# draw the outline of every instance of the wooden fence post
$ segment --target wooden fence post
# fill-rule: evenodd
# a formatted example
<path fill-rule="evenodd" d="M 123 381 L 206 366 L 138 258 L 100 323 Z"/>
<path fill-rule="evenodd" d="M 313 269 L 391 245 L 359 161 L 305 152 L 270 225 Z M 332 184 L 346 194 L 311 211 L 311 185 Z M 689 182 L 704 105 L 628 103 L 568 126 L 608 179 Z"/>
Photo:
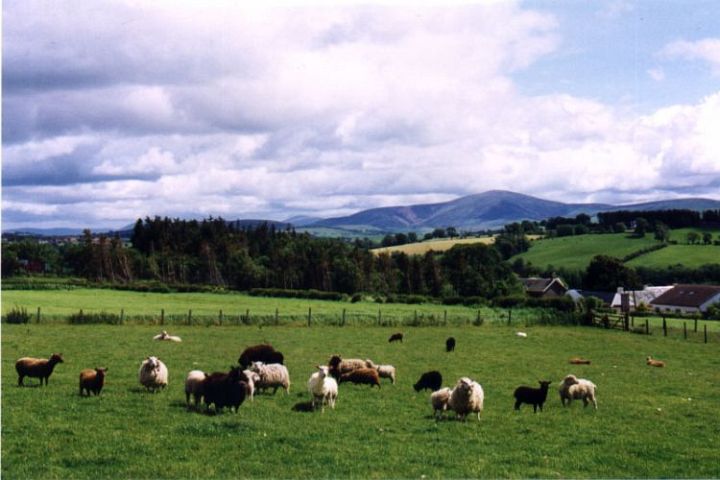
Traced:
<path fill-rule="evenodd" d="M 685 321 L 683 322 L 684 330 L 684 339 L 687 339 L 687 326 Z"/>
<path fill-rule="evenodd" d="M 160 325 L 164 325 L 164 321 L 165 313 L 164 309 L 161 309 Z"/>
<path fill-rule="evenodd" d="M 246 313 L 245 320 L 248 325 L 250 322 L 250 318 L 249 309 L 246 309 Z"/>
<path fill-rule="evenodd" d="M 707 334 L 707 324 L 704 324 L 704 343 L 707 343 L 708 339 Z"/>
<path fill-rule="evenodd" d="M 445 308 L 444 313 L 444 324 L 447 325 L 447 311 Z"/>
<path fill-rule="evenodd" d="M 41 320 L 41 307 L 38 307 L 37 310 L 36 323 L 38 323 L 39 324 Z"/>
<path fill-rule="evenodd" d="M 666 336 L 667 336 L 667 328 L 666 319 L 663 315 L 663 335 Z"/>
<path fill-rule="evenodd" d="M 377 325 L 379 326 L 381 322 L 382 316 L 380 308 L 378 311 L 377 321 Z"/>
<path fill-rule="evenodd" d="M 308 327 L 312 326 L 311 325 L 312 314 L 311 307 L 309 307 L 308 312 Z"/>
<path fill-rule="evenodd" d="M 342 315 L 342 326 L 345 326 L 346 320 L 346 310 L 347 309 L 343 308 Z"/>
<path fill-rule="evenodd" d="M 697 333 L 698 329 L 698 320 L 696 317 L 694 320 L 694 332 Z"/>
<path fill-rule="evenodd" d="M 649 322 L 647 318 L 645 320 L 645 331 L 646 335 L 649 335 L 650 333 L 649 326 Z"/>
<path fill-rule="evenodd" d="M 121 309 L 120 316 L 120 324 L 124 324 L 124 309 Z"/>
<path fill-rule="evenodd" d="M 279 310 L 276 306 L 275 313 L 275 324 L 278 325 L 279 323 Z"/>
<path fill-rule="evenodd" d="M 512 313 L 512 308 L 511 306 L 508 310 L 508 325 L 511 325 Z"/>
<path fill-rule="evenodd" d="M 414 325 L 417 326 L 417 322 L 418 318 L 417 310 L 415 310 L 414 313 Z"/>
<path fill-rule="evenodd" d="M 221 308 L 219 311 L 219 324 L 222 325 L 223 321 L 223 312 Z"/>
<path fill-rule="evenodd" d="M 188 325 L 192 325 L 192 309 L 189 309 L 188 314 Z"/>

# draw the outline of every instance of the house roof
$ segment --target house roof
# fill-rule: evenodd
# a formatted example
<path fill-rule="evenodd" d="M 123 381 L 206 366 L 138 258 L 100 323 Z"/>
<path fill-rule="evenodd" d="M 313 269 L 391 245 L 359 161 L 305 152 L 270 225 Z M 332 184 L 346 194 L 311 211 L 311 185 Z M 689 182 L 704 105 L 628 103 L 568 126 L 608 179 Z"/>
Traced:
<path fill-rule="evenodd" d="M 576 302 L 581 298 L 586 298 L 591 296 L 598 298 L 608 305 L 612 302 L 615 292 L 596 291 L 586 290 L 578 290 L 570 290 L 565 294 L 572 298 Z"/>
<path fill-rule="evenodd" d="M 542 293 L 546 291 L 554 282 L 558 282 L 563 288 L 567 289 L 567 288 L 560 278 L 541 278 L 533 277 L 531 278 L 520 278 L 521 281 L 525 287 L 526 291 L 533 293 Z"/>
<path fill-rule="evenodd" d="M 715 296 L 720 294 L 720 286 L 704 285 L 677 285 L 653 300 L 650 304 L 657 305 L 666 305 L 682 307 L 699 307 Z"/>
<path fill-rule="evenodd" d="M 650 287 L 646 287 L 642 290 L 632 291 L 624 291 L 629 294 L 630 306 L 634 308 L 636 305 L 643 305 L 641 304 L 649 305 L 653 300 L 674 287 L 672 286 L 654 286 Z M 614 297 L 611 304 L 612 307 L 621 307 L 621 293 L 617 292 Z"/>

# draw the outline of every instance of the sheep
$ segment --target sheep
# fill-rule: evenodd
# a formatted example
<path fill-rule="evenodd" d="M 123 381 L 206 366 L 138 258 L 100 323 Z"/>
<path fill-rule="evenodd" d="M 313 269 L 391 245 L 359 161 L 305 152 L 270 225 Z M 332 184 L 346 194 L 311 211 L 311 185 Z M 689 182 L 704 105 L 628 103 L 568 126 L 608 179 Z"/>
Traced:
<path fill-rule="evenodd" d="M 344 373 L 348 373 L 359 368 L 374 368 L 374 363 L 369 359 L 364 360 L 360 359 L 348 359 L 344 360 L 338 355 L 333 355 L 328 362 L 328 366 L 330 367 L 330 374 L 337 379 Z"/>
<path fill-rule="evenodd" d="M 646 360 L 646 364 L 649 366 L 657 367 L 661 368 L 665 367 L 665 362 L 660 360 L 652 359 L 652 357 L 648 356 Z"/>
<path fill-rule="evenodd" d="M 591 365 L 591 361 L 587 359 L 576 357 L 574 357 L 569 360 L 569 364 L 579 365 L 583 364 L 587 365 Z"/>
<path fill-rule="evenodd" d="M 338 385 L 335 379 L 329 373 L 329 367 L 325 366 L 317 366 L 318 371 L 312 374 L 307 383 L 308 389 L 312 397 L 312 405 L 315 410 L 319 404 L 322 412 L 324 413 L 324 407 L 327 403 L 334 410 L 335 404 L 338 394 Z"/>
<path fill-rule="evenodd" d="M 254 401 L 255 383 L 260 380 L 260 376 L 255 372 L 247 369 L 242 372 L 245 377 L 248 388 L 248 394 L 252 403 Z"/>
<path fill-rule="evenodd" d="M 339 377 L 338 383 L 350 382 L 356 384 L 368 384 L 372 386 L 376 385 L 381 388 L 378 372 L 371 368 L 359 368 L 343 374 Z"/>
<path fill-rule="evenodd" d="M 446 352 L 451 352 L 455 350 L 456 342 L 456 341 L 454 337 L 450 337 L 446 339 Z"/>
<path fill-rule="evenodd" d="M 483 409 L 484 399 L 484 393 L 480 384 L 467 377 L 462 377 L 457 383 L 450 396 L 448 403 L 449 408 L 455 411 L 458 419 L 464 421 L 468 413 L 477 413 L 478 420 L 480 420 L 480 415 Z"/>
<path fill-rule="evenodd" d="M 154 393 L 158 390 L 166 387 L 168 383 L 168 370 L 165 364 L 155 356 L 149 356 L 143 361 L 139 370 L 139 382 L 149 391 Z"/>
<path fill-rule="evenodd" d="M 561 401 L 563 405 L 569 404 L 574 399 L 582 399 L 586 408 L 591 401 L 597 411 L 597 404 L 595 392 L 597 388 L 593 382 L 585 379 L 579 379 L 574 375 L 567 375 L 561 383 L 559 390 Z"/>
<path fill-rule="evenodd" d="M 205 378 L 202 386 L 206 408 L 206 412 L 209 412 L 210 405 L 214 403 L 215 412 L 218 413 L 226 406 L 237 413 L 247 394 L 248 387 L 244 377 L 239 367 L 230 366 L 230 371 L 226 373 L 220 372 L 214 372 Z"/>
<path fill-rule="evenodd" d="M 387 378 L 391 379 L 391 383 L 395 385 L 396 377 L 396 368 L 391 365 L 378 365 L 374 367 L 377 371 L 380 378 Z"/>
<path fill-rule="evenodd" d="M 84 391 L 87 392 L 87 396 L 90 396 L 91 391 L 95 396 L 99 395 L 104 385 L 104 381 L 107 368 L 96 368 L 94 369 L 85 369 L 80 372 L 79 381 L 79 392 L 80 396 L 83 396 Z"/>
<path fill-rule="evenodd" d="M 397 341 L 398 341 L 402 343 L 403 341 L 403 337 L 404 337 L 403 333 L 399 332 L 391 335 L 388 341 L 390 343 Z"/>
<path fill-rule="evenodd" d="M 418 392 L 424 389 L 429 389 L 432 391 L 436 391 L 440 389 L 442 384 L 442 374 L 438 371 L 430 371 L 422 374 L 419 380 L 413 386 L 414 390 Z"/>
<path fill-rule="evenodd" d="M 539 381 L 540 387 L 539 389 L 526 386 L 521 386 L 516 389 L 513 394 L 516 400 L 514 408 L 515 410 L 519 410 L 522 403 L 532 404 L 533 406 L 534 412 L 536 412 L 538 407 L 543 411 L 543 405 L 547 398 L 548 388 L 552 381 Z"/>
<path fill-rule="evenodd" d="M 259 380 L 255 384 L 255 388 L 263 390 L 267 388 L 274 387 L 273 394 L 277 392 L 278 387 L 282 386 L 287 394 L 289 394 L 290 382 L 288 369 L 284 365 L 278 364 L 264 364 L 261 362 L 253 362 L 250 369 L 252 371 L 259 375 Z"/>
<path fill-rule="evenodd" d="M 194 404 L 197 409 L 198 404 L 203 396 L 203 383 L 208 374 L 199 370 L 193 370 L 188 373 L 185 382 L 186 403 L 189 408 L 190 404 L 190 396 L 194 396 Z"/>
<path fill-rule="evenodd" d="M 153 337 L 153 340 L 166 341 L 178 342 L 182 342 L 181 338 L 178 336 L 170 335 L 167 331 L 163 330 L 161 333 Z"/>
<path fill-rule="evenodd" d="M 52 374 L 56 364 L 63 363 L 62 353 L 54 353 L 47 359 L 41 359 L 29 357 L 22 357 L 16 361 L 15 367 L 19 377 L 18 380 L 18 386 L 24 386 L 23 380 L 25 376 L 32 377 L 40 378 L 40 386 L 43 386 L 43 381 L 47 386 L 50 375 Z"/>
<path fill-rule="evenodd" d="M 517 333 L 516 331 L 516 336 L 522 338 L 527 338 L 527 334 L 526 332 L 518 331 Z"/>
<path fill-rule="evenodd" d="M 440 417 L 443 412 L 447 410 L 450 397 L 452 393 L 452 389 L 446 387 L 433 392 L 430 397 L 430 401 L 433 408 L 433 413 L 436 419 Z"/>
<path fill-rule="evenodd" d="M 276 351 L 272 345 L 268 344 L 260 344 L 248 347 L 242 352 L 238 360 L 238 362 L 243 369 L 247 369 L 253 362 L 261 362 L 267 364 L 275 363 L 284 364 L 284 356 L 279 352 L 275 353 Z"/>

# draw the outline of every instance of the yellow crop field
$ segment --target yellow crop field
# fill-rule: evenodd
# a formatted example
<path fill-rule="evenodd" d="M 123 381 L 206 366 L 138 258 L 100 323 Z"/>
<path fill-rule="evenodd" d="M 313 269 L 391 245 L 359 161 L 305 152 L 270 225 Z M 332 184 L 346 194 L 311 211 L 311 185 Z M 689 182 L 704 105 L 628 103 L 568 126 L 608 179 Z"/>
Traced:
<path fill-rule="evenodd" d="M 447 239 L 432 240 L 388 247 L 383 247 L 371 250 L 376 254 L 384 253 L 403 252 L 409 255 L 422 255 L 431 250 L 436 251 L 446 251 L 458 244 L 470 244 L 477 243 L 492 244 L 494 241 L 494 236 L 487 236 L 483 237 Z"/>

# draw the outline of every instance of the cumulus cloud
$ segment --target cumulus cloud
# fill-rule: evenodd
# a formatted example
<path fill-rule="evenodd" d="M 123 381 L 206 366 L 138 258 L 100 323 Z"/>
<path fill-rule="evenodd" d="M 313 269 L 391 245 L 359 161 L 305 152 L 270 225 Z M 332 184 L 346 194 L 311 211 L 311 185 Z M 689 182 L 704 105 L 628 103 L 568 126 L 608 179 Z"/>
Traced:
<path fill-rule="evenodd" d="M 698 60 L 708 63 L 715 76 L 720 76 L 720 38 L 709 38 L 696 41 L 679 40 L 669 43 L 659 52 L 659 56 L 672 59 Z"/>
<path fill-rule="evenodd" d="M 201 8 L 193 4 L 118 2 L 82 5 L 62 2 L 32 1 L 5 4 L 3 103 L 3 214 L 13 224 L 120 226 L 147 215 L 251 217 L 281 219 L 297 214 L 336 216 L 371 207 L 444 201 L 466 194 L 501 188 L 572 201 L 594 200 L 602 190 L 624 199 L 642 187 L 650 196 L 663 189 L 718 183 L 718 146 L 711 132 L 720 108 L 715 94 L 694 105 L 673 106 L 646 115 L 561 92 L 531 96 L 520 92 L 512 76 L 557 52 L 561 45 L 557 18 L 508 1 L 446 7 L 384 6 L 247 8 L 228 1 Z M 617 12 L 627 11 L 620 1 Z"/>

